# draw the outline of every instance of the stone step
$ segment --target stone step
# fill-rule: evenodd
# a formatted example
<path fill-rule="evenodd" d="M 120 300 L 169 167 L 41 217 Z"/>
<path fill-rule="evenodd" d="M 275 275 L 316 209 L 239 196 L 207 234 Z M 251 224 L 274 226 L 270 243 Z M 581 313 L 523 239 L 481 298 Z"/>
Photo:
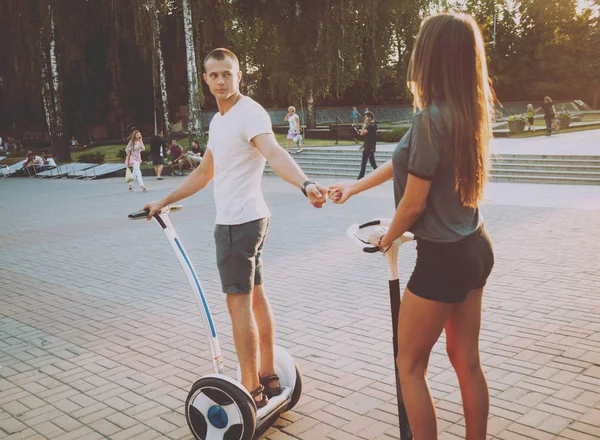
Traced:
<path fill-rule="evenodd" d="M 509 175 L 497 174 L 491 176 L 491 181 L 496 182 L 534 183 L 541 184 L 557 184 L 580 185 L 600 185 L 600 177 L 594 178 L 561 177 L 561 178 L 537 176 L 517 175 Z"/>
<path fill-rule="evenodd" d="M 500 181 L 542 183 L 589 184 L 600 184 L 600 156 L 537 155 L 506 154 L 508 155 L 495 155 L 491 157 L 492 168 L 491 173 L 491 180 Z M 327 177 L 339 179 L 356 179 L 360 169 L 362 154 L 356 150 L 307 148 L 303 154 L 293 154 L 293 158 L 310 177 Z M 381 164 L 391 159 L 392 151 L 377 151 L 375 156 L 377 163 Z M 267 165 L 266 174 L 273 174 Z M 370 163 L 367 167 L 367 173 L 371 171 Z"/>
<path fill-rule="evenodd" d="M 586 172 L 595 173 L 600 175 L 600 165 L 580 165 L 558 164 L 540 164 L 518 163 L 511 163 L 497 162 L 492 164 L 492 170 L 499 171 L 506 169 L 521 170 L 525 171 L 529 170 L 552 171 L 563 171 Z"/>
<path fill-rule="evenodd" d="M 569 178 L 585 178 L 600 179 L 600 173 L 596 172 L 590 172 L 567 170 L 563 170 L 559 171 L 555 170 L 545 170 L 531 169 L 525 170 L 508 168 L 506 169 L 496 170 L 492 169 L 492 175 L 515 175 L 519 176 L 523 175 L 532 177 L 537 176 L 558 178 L 562 177 Z"/>
<path fill-rule="evenodd" d="M 498 159 L 492 161 L 492 166 L 496 169 L 504 168 L 508 167 L 513 168 L 530 169 L 556 169 L 558 170 L 571 169 L 578 171 L 596 171 L 600 172 L 600 161 L 574 161 L 570 162 L 562 161 L 523 161 Z M 360 165 L 361 161 L 361 157 L 340 157 L 336 156 L 324 157 L 316 157 L 312 158 L 304 156 L 305 157 L 293 157 L 300 166 L 323 165 L 336 166 Z M 382 156 L 376 155 L 376 162 L 383 163 L 390 159 Z"/>

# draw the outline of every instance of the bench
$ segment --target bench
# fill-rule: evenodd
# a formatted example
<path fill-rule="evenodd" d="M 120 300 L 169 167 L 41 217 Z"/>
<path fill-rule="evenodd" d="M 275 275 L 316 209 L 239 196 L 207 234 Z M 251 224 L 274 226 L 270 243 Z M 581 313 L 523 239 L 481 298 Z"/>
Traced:
<path fill-rule="evenodd" d="M 333 125 L 329 125 L 330 139 L 334 139 L 336 146 L 340 140 L 354 140 L 357 144 L 359 141 L 360 135 L 356 127 L 350 124 L 337 124 Z"/>

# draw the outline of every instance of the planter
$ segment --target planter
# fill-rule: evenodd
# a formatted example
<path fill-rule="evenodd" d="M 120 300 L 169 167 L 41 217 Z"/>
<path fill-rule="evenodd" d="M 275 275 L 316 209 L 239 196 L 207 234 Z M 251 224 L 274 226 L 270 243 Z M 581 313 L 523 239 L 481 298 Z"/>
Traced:
<path fill-rule="evenodd" d="M 508 127 L 510 132 L 523 132 L 525 128 L 526 124 L 526 122 L 524 121 L 518 120 L 516 121 L 508 121 Z"/>
<path fill-rule="evenodd" d="M 562 129 L 570 127 L 571 119 L 570 117 L 564 117 L 562 118 L 558 118 L 558 119 L 560 123 L 560 128 Z"/>

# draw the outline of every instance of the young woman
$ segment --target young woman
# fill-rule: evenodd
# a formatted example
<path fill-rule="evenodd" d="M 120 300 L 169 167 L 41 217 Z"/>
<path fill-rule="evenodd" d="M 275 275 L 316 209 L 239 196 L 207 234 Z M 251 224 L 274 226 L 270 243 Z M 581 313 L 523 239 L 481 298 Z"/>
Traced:
<path fill-rule="evenodd" d="M 533 132 L 535 132 L 534 122 L 534 118 L 535 112 L 532 104 L 528 104 L 526 113 L 527 119 L 527 129 Z"/>
<path fill-rule="evenodd" d="M 135 130 L 132 134 L 127 146 L 126 149 L 127 156 L 125 162 L 126 166 L 133 168 L 133 176 L 145 193 L 147 189 L 144 185 L 140 167 L 142 161 L 141 154 L 145 149 L 140 131 Z M 128 190 L 132 191 L 132 187 L 131 183 L 128 183 Z"/>
<path fill-rule="evenodd" d="M 426 379 L 427 366 L 431 349 L 445 329 L 447 353 L 458 377 L 464 409 L 467 440 L 485 440 L 489 405 L 489 392 L 480 361 L 478 344 L 481 319 L 483 290 L 494 263 L 493 248 L 478 207 L 488 175 L 488 147 L 491 131 L 494 96 L 488 75 L 484 45 L 480 30 L 472 17 L 458 14 L 440 14 L 427 18 L 422 24 L 412 56 L 409 71 L 409 83 L 417 110 L 412 127 L 396 147 L 392 160 L 361 180 L 330 186 L 333 202 L 343 203 L 350 197 L 393 178 L 396 212 L 386 235 L 373 234 L 369 241 L 385 252 L 396 238 L 408 230 L 416 236 L 417 248 L 416 265 L 404 293 L 399 317 L 398 364 L 402 391 L 413 435 L 416 440 L 437 440 L 437 422 L 433 400 Z"/>

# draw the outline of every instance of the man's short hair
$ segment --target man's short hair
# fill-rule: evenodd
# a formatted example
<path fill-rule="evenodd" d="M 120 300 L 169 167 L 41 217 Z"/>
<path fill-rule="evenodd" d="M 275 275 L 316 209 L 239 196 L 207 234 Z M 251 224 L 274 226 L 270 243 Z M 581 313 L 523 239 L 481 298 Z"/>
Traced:
<path fill-rule="evenodd" d="M 207 63 L 210 59 L 214 59 L 219 61 L 224 60 L 227 56 L 231 59 L 239 66 L 239 61 L 237 57 L 231 50 L 224 48 L 216 48 L 211 51 L 204 59 L 204 67 L 206 71 L 206 67 Z"/>
<path fill-rule="evenodd" d="M 374 116 L 373 112 L 369 111 L 365 113 L 365 116 L 369 118 L 374 120 Z"/>

